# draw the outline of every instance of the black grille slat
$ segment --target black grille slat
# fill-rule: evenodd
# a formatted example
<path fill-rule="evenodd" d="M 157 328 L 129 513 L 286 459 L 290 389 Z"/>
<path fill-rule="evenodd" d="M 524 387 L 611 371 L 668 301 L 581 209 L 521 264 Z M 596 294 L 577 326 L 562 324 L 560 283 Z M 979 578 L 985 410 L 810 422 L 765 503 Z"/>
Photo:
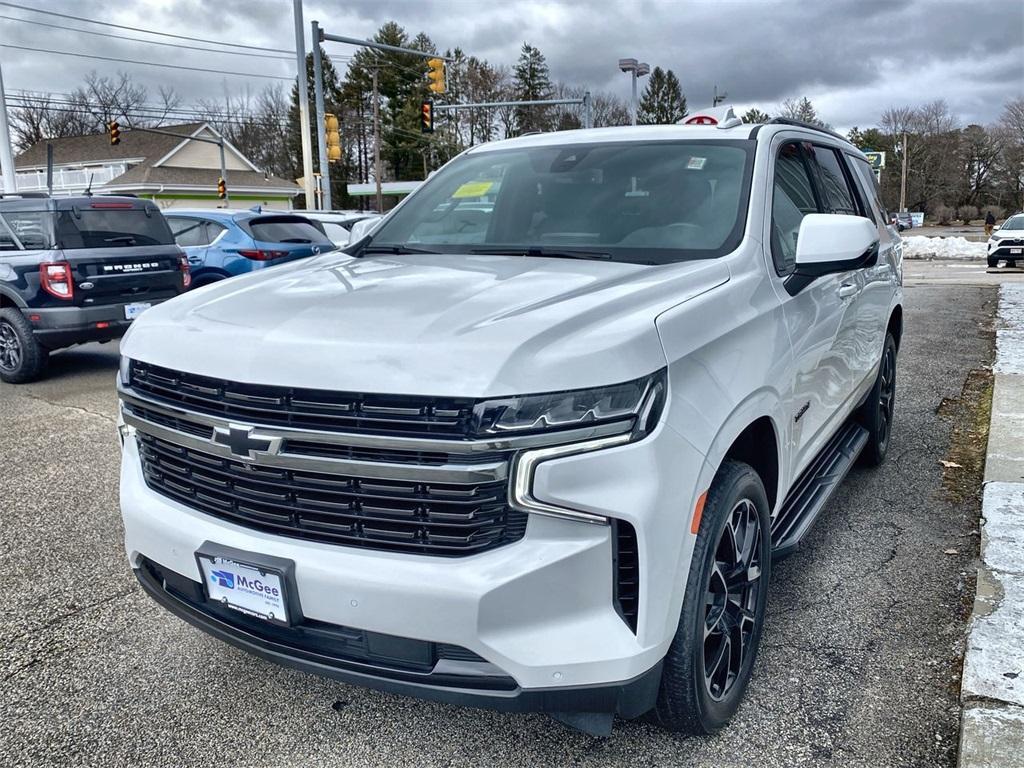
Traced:
<path fill-rule="evenodd" d="M 241 525 L 282 535 L 351 546 L 446 556 L 465 556 L 519 540 L 525 533 L 526 515 L 507 507 L 505 481 L 482 483 L 468 487 L 439 483 L 369 480 L 353 477 L 295 470 L 270 469 L 178 446 L 140 431 L 137 436 L 144 475 L 149 488 L 197 510 Z"/>
<path fill-rule="evenodd" d="M 635 634 L 637 630 L 639 601 L 639 558 L 638 543 L 635 530 L 630 523 L 616 519 L 613 523 L 614 573 L 613 593 L 616 610 Z"/>
<path fill-rule="evenodd" d="M 244 384 L 183 372 L 175 371 L 132 360 L 130 378 L 132 388 L 162 402 L 211 415 L 264 424 L 326 431 L 465 439 L 470 437 L 474 401 L 470 399 L 347 393 L 264 385 Z"/>

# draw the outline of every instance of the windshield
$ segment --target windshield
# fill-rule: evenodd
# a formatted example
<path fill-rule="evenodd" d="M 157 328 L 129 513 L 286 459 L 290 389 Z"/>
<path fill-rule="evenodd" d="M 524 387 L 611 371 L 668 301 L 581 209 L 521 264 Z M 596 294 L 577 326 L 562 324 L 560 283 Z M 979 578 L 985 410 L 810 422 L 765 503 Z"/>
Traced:
<path fill-rule="evenodd" d="M 1006 220 L 1000 228 L 1002 230 L 1024 230 L 1024 215 L 1015 215 Z"/>
<path fill-rule="evenodd" d="M 453 253 L 497 251 L 541 255 L 588 253 L 620 261 L 651 264 L 719 256 L 734 249 L 742 237 L 750 177 L 752 141 L 717 141 L 639 142 L 531 147 L 471 153 L 451 162 L 390 216 L 374 236 L 371 248 L 403 248 Z"/>

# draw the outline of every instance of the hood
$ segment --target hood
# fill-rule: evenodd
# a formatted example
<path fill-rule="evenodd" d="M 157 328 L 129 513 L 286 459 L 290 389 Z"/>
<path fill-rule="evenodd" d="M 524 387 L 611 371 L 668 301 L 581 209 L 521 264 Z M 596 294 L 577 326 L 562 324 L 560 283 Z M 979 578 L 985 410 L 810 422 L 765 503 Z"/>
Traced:
<path fill-rule="evenodd" d="M 661 311 L 728 281 L 728 268 L 722 260 L 695 261 L 655 267 L 606 262 L 544 258 L 431 254 L 354 259 L 341 254 L 330 254 L 213 284 L 152 308 L 137 320 L 122 343 L 122 354 L 154 364 L 234 381 L 350 391 L 447 396 L 485 397 L 574 388 L 620 382 L 644 375 L 666 365 L 654 320 Z"/>

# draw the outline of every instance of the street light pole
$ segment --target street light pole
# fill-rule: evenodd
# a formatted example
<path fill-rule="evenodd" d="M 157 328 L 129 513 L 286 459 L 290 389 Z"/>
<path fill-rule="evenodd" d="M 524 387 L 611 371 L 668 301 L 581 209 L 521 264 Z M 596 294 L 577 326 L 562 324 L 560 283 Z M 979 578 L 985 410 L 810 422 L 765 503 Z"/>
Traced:
<path fill-rule="evenodd" d="M 641 62 L 634 58 L 625 58 L 618 61 L 618 65 L 621 71 L 630 73 L 632 82 L 631 119 L 631 124 L 635 126 L 637 123 L 638 103 L 637 98 L 637 82 L 639 78 L 650 73 L 650 68 L 649 64 Z"/>
<path fill-rule="evenodd" d="M 306 58 L 302 0 L 293 0 L 295 31 L 298 98 L 299 106 L 304 188 L 307 209 L 315 207 L 315 200 L 310 117 L 309 113 L 308 84 L 306 70 Z"/>

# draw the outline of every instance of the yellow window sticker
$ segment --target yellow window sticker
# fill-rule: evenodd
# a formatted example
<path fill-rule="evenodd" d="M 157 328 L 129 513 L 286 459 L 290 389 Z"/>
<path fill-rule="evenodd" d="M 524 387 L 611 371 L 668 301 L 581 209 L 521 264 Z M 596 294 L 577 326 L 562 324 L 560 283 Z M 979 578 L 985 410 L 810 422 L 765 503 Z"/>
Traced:
<path fill-rule="evenodd" d="M 452 194 L 452 198 L 473 198 L 483 196 L 490 190 L 494 183 L 491 181 L 476 181 L 464 183 Z"/>

